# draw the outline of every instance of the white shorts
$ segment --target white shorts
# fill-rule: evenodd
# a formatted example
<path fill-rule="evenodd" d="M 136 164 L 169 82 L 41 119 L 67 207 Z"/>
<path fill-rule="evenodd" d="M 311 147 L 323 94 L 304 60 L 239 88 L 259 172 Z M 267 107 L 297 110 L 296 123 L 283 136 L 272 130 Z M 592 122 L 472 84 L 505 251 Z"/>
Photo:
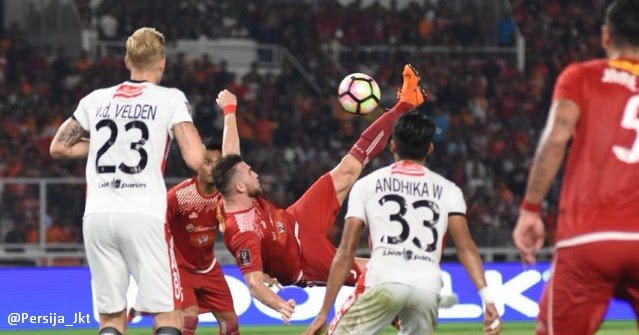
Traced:
<path fill-rule="evenodd" d="M 366 289 L 361 295 L 351 298 L 343 308 L 340 320 L 338 315 L 329 328 L 329 335 L 343 335 L 380 334 L 389 326 L 395 317 L 399 318 L 400 330 L 397 335 L 406 335 L 411 334 L 428 335 L 433 334 L 437 322 L 439 295 L 434 292 L 399 283 L 383 283 Z"/>
<path fill-rule="evenodd" d="M 131 273 L 139 286 L 135 306 L 135 310 L 151 313 L 169 312 L 179 308 L 183 297 L 179 278 L 179 273 L 173 250 L 173 240 L 166 225 L 162 222 L 147 215 L 132 213 L 104 214 L 89 214 L 84 218 L 83 227 L 84 242 L 91 273 L 96 307 L 99 313 L 114 313 L 126 309 L 126 295 Z"/>

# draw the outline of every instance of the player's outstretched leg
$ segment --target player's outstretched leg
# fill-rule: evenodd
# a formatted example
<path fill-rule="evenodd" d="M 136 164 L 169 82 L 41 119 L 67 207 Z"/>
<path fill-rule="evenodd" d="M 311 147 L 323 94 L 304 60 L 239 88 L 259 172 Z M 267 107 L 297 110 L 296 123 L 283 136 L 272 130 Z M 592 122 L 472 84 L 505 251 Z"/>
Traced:
<path fill-rule="evenodd" d="M 387 112 L 383 114 L 362 133 L 360 137 L 340 163 L 330 172 L 334 185 L 338 202 L 341 204 L 350 188 L 358 178 L 364 166 L 373 158 L 383 151 L 392 132 L 392 129 L 397 119 L 403 114 L 415 108 L 423 103 L 426 95 L 419 85 L 421 80 L 418 73 L 411 65 L 407 64 L 404 68 L 402 73 L 403 79 L 402 87 L 398 94 L 399 99 L 396 105 Z"/>

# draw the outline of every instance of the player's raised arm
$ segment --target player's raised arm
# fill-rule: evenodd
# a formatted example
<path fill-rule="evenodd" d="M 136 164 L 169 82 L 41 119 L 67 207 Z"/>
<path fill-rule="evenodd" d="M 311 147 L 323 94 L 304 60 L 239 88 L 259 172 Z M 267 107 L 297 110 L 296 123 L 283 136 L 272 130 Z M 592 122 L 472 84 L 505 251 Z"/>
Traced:
<path fill-rule="evenodd" d="M 237 128 L 236 118 L 237 100 L 236 96 L 227 90 L 223 90 L 218 95 L 216 101 L 218 105 L 223 111 L 224 119 L 223 141 L 222 146 L 222 155 L 225 156 L 231 154 L 235 154 L 240 155 L 240 141 Z"/>
<path fill-rule="evenodd" d="M 87 157 L 89 149 L 89 141 L 83 140 L 83 136 L 87 133 L 83 127 L 74 118 L 70 117 L 60 126 L 51 143 L 50 148 L 50 156 L 55 159 L 76 158 L 82 158 Z"/>
<path fill-rule="evenodd" d="M 580 111 L 578 105 L 570 100 L 557 100 L 551 107 L 547 122 L 538 146 L 529 174 L 526 191 L 521 207 L 518 221 L 513 234 L 513 239 L 522 256 L 522 261 L 527 264 L 535 263 L 535 254 L 543 245 L 545 237 L 545 230 L 540 214 L 540 205 L 547 194 L 551 184 L 555 178 L 563 161 L 568 143 L 572 136 L 579 118 Z"/>
<path fill-rule="evenodd" d="M 484 313 L 484 333 L 492 335 L 500 333 L 501 323 L 492 297 L 488 294 L 486 281 L 484 275 L 483 265 L 475 244 L 472 239 L 468 230 L 467 222 L 465 216 L 461 215 L 451 215 L 448 220 L 448 230 L 456 248 L 458 257 L 460 261 L 464 266 L 468 274 L 473 282 L 486 306 Z"/>
<path fill-rule="evenodd" d="M 277 311 L 281 314 L 283 321 L 288 324 L 295 310 L 295 301 L 292 299 L 285 301 L 264 284 L 264 274 L 260 271 L 253 271 L 244 274 L 245 281 L 248 284 L 251 295 L 256 298 L 265 305 Z"/>

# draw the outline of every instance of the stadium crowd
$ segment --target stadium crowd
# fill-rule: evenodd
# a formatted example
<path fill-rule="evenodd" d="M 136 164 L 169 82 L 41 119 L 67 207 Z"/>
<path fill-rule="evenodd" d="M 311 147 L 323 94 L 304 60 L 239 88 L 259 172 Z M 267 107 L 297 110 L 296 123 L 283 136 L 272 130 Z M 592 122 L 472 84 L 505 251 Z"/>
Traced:
<path fill-rule="evenodd" d="M 158 1 L 145 3 L 104 0 L 97 10 L 88 9 L 88 1 L 78 1 L 83 13 L 96 19 L 102 39 L 120 40 L 138 26 L 151 25 L 166 33 L 168 41 L 180 38 L 248 37 L 264 43 L 275 43 L 287 46 L 324 90 L 319 95 L 301 83 L 299 75 L 287 67 L 278 75 L 262 72 L 256 67 L 240 78 L 228 70 L 224 61 L 214 61 L 205 56 L 189 61 L 183 55 L 168 59 L 164 85 L 181 88 L 190 99 L 196 125 L 203 137 L 221 138 L 222 121 L 213 99 L 221 89 L 227 88 L 239 97 L 238 124 L 246 158 L 259 173 L 266 195 L 280 206 L 292 202 L 347 150 L 371 118 L 354 117 L 341 110 L 334 93 L 339 80 L 349 72 L 371 73 L 390 96 L 401 83 L 396 75 L 403 64 L 410 62 L 422 71 L 423 78 L 438 100 L 426 106 L 438 126 L 434 153 L 428 165 L 463 187 L 467 199 L 469 223 L 475 240 L 479 246 L 511 246 L 510 234 L 516 220 L 520 198 L 523 192 L 534 143 L 546 117 L 554 78 L 567 63 L 599 55 L 598 24 L 591 14 L 593 1 L 511 1 L 514 17 L 500 17 L 493 27 L 481 22 L 478 11 L 456 12 L 440 1 L 440 7 L 416 3 L 402 10 L 375 6 L 360 10 L 356 1 L 347 7 L 328 1 L 305 9 L 306 2 L 211 1 L 194 4 L 188 1 Z M 67 57 L 63 48 L 55 50 L 30 46 L 18 28 L 4 29 L 0 46 L 0 177 L 83 177 L 83 162 L 52 162 L 47 149 L 57 127 L 72 113 L 79 99 L 97 87 L 113 85 L 127 78 L 121 55 L 108 55 L 96 60 L 85 54 L 76 58 Z M 1 242 L 38 242 L 38 186 L 6 185 L 0 192 Z M 415 54 L 400 52 L 347 52 L 337 57 L 321 47 L 329 45 L 436 45 L 440 46 L 513 45 L 516 22 L 527 41 L 525 74 L 517 70 L 512 56 L 477 54 Z M 84 186 L 53 185 L 48 188 L 46 242 L 81 242 Z M 192 175 L 179 159 L 169 159 L 166 177 L 186 177 Z M 369 165 L 368 171 L 392 161 L 389 153 Z M 546 211 L 546 222 L 552 224 L 557 209 L 552 204 Z M 169 155 L 180 155 L 174 146 Z M 550 198 L 558 197 L 556 186 Z"/>

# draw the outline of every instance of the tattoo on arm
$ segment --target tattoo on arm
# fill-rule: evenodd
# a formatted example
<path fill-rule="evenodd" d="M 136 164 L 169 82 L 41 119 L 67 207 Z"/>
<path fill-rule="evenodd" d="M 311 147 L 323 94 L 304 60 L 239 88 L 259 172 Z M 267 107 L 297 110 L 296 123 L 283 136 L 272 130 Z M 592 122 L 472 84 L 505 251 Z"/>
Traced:
<path fill-rule="evenodd" d="M 578 114 L 570 109 L 571 105 L 566 105 L 558 104 L 555 117 L 544 135 L 543 135 L 535 155 L 529 176 L 526 197 L 532 201 L 542 201 L 547 194 L 559 170 L 566 153 L 568 143 L 573 134 L 578 118 Z"/>
<path fill-rule="evenodd" d="M 58 138 L 58 142 L 62 142 L 66 148 L 70 148 L 75 144 L 80 141 L 85 133 L 85 131 L 79 123 L 73 121 L 67 124 L 61 134 Z"/>
<path fill-rule="evenodd" d="M 557 126 L 563 128 L 572 132 L 574 125 L 572 121 L 564 117 L 558 117 L 555 122 Z"/>
<path fill-rule="evenodd" d="M 182 136 L 183 140 L 184 149 L 186 149 L 190 148 L 190 145 L 188 137 L 185 130 L 186 124 L 183 122 L 177 125 L 180 132 Z"/>

